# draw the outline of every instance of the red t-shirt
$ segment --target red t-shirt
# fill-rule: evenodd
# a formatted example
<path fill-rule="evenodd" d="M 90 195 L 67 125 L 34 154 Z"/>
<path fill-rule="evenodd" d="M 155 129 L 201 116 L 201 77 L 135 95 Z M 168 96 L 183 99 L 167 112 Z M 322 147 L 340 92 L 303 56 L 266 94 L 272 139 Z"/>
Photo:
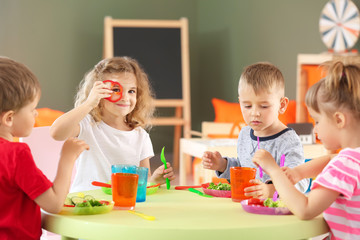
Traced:
<path fill-rule="evenodd" d="M 36 166 L 29 148 L 27 144 L 16 142 L 10 142 L 0 137 L 0 240 L 15 239 L 20 239 L 24 240 L 31 239 L 40 239 L 41 233 L 41 215 L 40 208 L 33 200 L 43 193 L 51 187 L 52 183 Z"/>

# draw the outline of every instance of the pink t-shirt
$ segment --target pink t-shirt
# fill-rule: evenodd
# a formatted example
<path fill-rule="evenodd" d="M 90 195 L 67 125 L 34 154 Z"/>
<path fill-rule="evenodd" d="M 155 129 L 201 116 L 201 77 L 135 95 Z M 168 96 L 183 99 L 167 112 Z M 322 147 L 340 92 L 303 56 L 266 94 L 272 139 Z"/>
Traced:
<path fill-rule="evenodd" d="M 40 208 L 33 200 L 50 188 L 52 184 L 42 172 L 36 166 L 27 143 L 10 142 L 0 137 L 0 240 L 10 240 L 14 239 L 29 240 L 40 239 L 41 233 L 41 215 Z"/>
<path fill-rule="evenodd" d="M 360 239 L 360 148 L 353 149 L 347 148 L 343 150 L 333 159 L 329 163 L 323 170 L 316 179 L 312 188 L 318 187 L 319 185 L 326 188 L 337 191 L 340 193 L 339 197 L 335 200 L 329 208 L 325 210 L 323 214 L 324 218 L 328 224 L 332 234 L 331 239 L 350 239 L 348 240 Z"/>

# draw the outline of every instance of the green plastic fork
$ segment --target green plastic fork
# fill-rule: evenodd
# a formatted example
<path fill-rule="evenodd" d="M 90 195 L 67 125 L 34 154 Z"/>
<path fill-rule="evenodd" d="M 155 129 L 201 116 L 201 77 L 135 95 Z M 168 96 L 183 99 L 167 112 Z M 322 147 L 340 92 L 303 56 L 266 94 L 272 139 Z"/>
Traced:
<path fill-rule="evenodd" d="M 162 149 L 161 154 L 161 160 L 164 165 L 164 169 L 167 169 L 167 164 L 164 154 L 165 145 Z M 167 189 L 170 189 L 170 181 L 167 177 L 166 180 Z"/>

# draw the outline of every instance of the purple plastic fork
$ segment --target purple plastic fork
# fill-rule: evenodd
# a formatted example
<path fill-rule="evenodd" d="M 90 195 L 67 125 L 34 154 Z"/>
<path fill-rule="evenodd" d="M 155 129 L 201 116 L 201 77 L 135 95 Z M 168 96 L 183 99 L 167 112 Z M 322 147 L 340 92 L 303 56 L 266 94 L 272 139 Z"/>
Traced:
<path fill-rule="evenodd" d="M 259 164 L 259 175 L 261 179 L 263 176 L 263 171 L 261 166 Z M 258 150 L 259 149 L 260 149 L 259 137 L 257 137 Z"/>
<path fill-rule="evenodd" d="M 281 157 L 280 162 L 280 167 L 283 167 L 284 165 L 285 160 L 285 156 L 284 153 Z M 273 201 L 277 201 L 278 195 L 277 191 L 275 191 L 273 195 Z"/>

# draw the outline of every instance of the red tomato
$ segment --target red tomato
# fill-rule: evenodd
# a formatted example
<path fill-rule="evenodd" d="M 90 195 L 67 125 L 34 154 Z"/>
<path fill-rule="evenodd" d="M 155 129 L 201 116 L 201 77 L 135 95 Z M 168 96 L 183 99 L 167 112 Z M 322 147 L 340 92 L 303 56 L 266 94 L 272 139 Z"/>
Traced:
<path fill-rule="evenodd" d="M 75 207 L 75 205 L 68 205 L 64 204 L 64 207 Z"/>
<path fill-rule="evenodd" d="M 256 198 L 252 198 L 248 199 L 248 205 L 263 205 L 264 200 Z"/>
<path fill-rule="evenodd" d="M 109 205 L 110 202 L 108 201 L 102 200 L 98 201 L 102 204 Z"/>

